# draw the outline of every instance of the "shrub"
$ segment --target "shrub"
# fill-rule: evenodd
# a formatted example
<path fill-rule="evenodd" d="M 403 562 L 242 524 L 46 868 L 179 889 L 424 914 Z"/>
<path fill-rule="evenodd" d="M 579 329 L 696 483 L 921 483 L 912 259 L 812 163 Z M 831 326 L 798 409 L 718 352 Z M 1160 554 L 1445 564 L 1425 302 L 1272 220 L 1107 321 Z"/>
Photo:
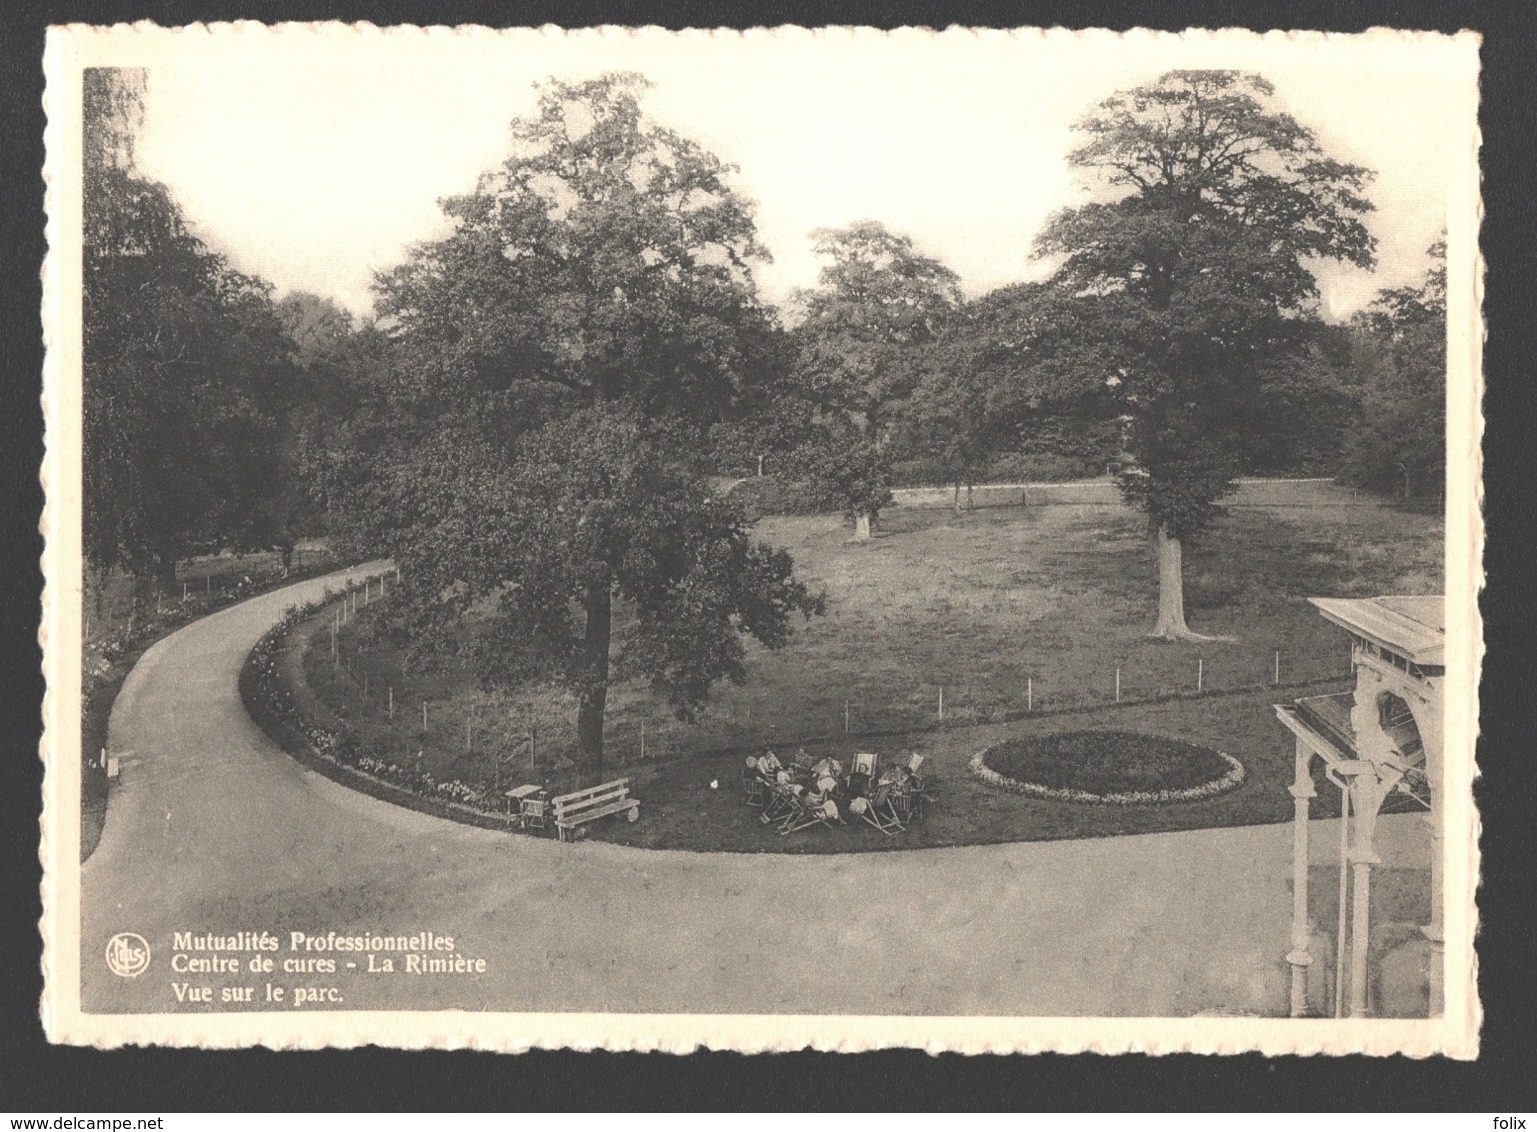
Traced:
<path fill-rule="evenodd" d="M 749 523 L 768 515 L 787 516 L 823 514 L 832 512 L 836 507 L 827 505 L 807 482 L 770 475 L 747 478 L 735 486 L 730 494 L 743 508 Z"/>

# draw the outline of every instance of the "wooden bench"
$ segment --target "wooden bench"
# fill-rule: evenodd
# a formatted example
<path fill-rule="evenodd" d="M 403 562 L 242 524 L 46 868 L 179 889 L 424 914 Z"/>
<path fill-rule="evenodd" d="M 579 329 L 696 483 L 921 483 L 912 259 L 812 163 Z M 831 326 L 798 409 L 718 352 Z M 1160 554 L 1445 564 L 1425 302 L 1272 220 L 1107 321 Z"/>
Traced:
<path fill-rule="evenodd" d="M 623 778 L 615 781 L 556 797 L 552 802 L 557 835 L 562 840 L 574 839 L 576 829 L 584 823 L 627 810 L 627 820 L 632 823 L 638 819 L 640 802 L 629 796 L 629 778 Z"/>

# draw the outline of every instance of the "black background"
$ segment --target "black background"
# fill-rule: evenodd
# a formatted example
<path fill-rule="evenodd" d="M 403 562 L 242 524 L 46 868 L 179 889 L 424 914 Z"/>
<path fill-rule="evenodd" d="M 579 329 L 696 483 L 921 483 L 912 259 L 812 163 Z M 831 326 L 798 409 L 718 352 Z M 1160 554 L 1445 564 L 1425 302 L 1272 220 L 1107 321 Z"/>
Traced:
<path fill-rule="evenodd" d="M 1527 0 L 1480 2 L 1116 3 L 641 3 L 303 2 L 105 3 L 5 0 L 0 138 L 4 350 L 0 374 L 0 456 L 5 474 L 0 675 L 0 800 L 6 893 L 0 973 L 4 1017 L 0 1053 L 0 1111 L 65 1111 L 683 1109 L 913 1110 L 924 1109 L 1531 1112 L 1532 1107 L 1534 949 L 1528 925 L 1536 811 L 1532 623 L 1533 431 L 1533 148 L 1537 143 L 1537 8 Z M 38 931 L 41 653 L 37 647 L 42 459 L 40 265 L 44 256 L 42 54 L 48 24 L 152 21 L 165 25 L 234 19 L 509 25 L 653 24 L 668 27 L 852 24 L 879 26 L 1251 27 L 1354 31 L 1381 26 L 1482 32 L 1487 351 L 1485 469 L 1487 539 L 1481 778 L 1475 789 L 1483 824 L 1479 979 L 1486 1014 L 1479 1060 L 1145 1056 L 963 1057 L 894 1051 L 857 1055 L 629 1054 L 538 1052 L 515 1056 L 467 1052 L 82 1050 L 47 1046 L 37 1012 L 42 988 Z"/>

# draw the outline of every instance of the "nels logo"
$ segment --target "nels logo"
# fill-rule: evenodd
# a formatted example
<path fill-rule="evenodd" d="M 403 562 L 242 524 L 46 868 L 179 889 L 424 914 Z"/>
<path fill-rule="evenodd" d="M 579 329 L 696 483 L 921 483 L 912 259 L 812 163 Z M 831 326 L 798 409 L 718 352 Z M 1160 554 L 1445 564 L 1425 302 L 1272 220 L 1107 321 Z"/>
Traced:
<path fill-rule="evenodd" d="M 113 936 L 108 942 L 105 954 L 107 965 L 112 972 L 120 977 L 131 978 L 140 974 L 149 967 L 151 959 L 150 947 L 143 937 L 131 932 L 122 932 Z"/>

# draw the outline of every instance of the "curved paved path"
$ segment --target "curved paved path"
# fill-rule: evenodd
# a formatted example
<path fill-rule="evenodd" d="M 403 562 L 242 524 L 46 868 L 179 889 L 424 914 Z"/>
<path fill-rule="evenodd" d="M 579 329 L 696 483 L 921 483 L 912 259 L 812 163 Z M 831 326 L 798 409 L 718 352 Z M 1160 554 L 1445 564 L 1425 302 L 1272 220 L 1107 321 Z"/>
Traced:
<path fill-rule="evenodd" d="M 285 756 L 246 716 L 237 693 L 237 673 L 250 648 L 289 604 L 319 595 L 323 578 L 251 600 L 188 626 L 150 649 L 126 681 L 111 718 L 112 749 L 127 752 L 99 847 L 82 869 L 82 1007 L 91 1013 L 185 1010 L 171 984 L 237 985 L 334 985 L 347 1008 L 447 1008 L 533 1011 L 1184 1016 L 1207 1010 L 1284 1012 L 1290 830 L 1284 826 L 844 856 L 760 856 L 641 851 L 595 842 L 570 844 L 473 828 L 401 809 L 342 787 Z M 485 974 L 369 974 L 339 953 L 336 975 L 283 975 L 292 931 L 452 935 L 458 953 L 486 960 Z M 173 932 L 264 931 L 283 939 L 274 975 L 176 975 L 169 969 Z M 152 945 L 152 968 L 132 980 L 110 974 L 102 956 L 110 936 L 135 931 Z"/>

